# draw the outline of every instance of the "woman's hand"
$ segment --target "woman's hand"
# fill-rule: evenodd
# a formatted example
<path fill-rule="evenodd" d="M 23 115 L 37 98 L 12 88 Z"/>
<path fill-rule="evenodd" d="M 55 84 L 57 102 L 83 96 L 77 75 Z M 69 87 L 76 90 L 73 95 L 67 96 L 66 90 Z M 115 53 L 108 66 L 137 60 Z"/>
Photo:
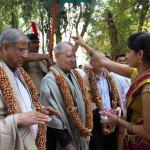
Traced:
<path fill-rule="evenodd" d="M 75 42 L 76 43 L 79 45 L 83 46 L 85 43 L 83 40 L 84 39 L 80 36 L 72 36 L 72 38 Z"/>
<path fill-rule="evenodd" d="M 105 63 L 108 63 L 106 62 L 111 61 L 107 58 L 106 58 L 104 53 L 100 51 L 95 51 L 92 56 L 92 59 L 96 62 L 98 62 L 100 67 L 105 67 Z M 107 68 L 106 67 L 106 69 L 107 69 Z"/>
<path fill-rule="evenodd" d="M 45 124 L 46 122 L 50 122 L 51 118 L 49 118 L 49 116 L 39 112 L 33 111 L 30 112 L 22 113 L 19 115 L 18 121 L 17 125 L 18 123 L 18 126 L 28 126 L 36 124 Z"/>
<path fill-rule="evenodd" d="M 121 115 L 121 108 L 119 107 L 117 107 L 115 111 L 117 112 L 117 115 L 120 119 Z"/>
<path fill-rule="evenodd" d="M 81 36 L 72 36 L 72 37 L 76 43 L 80 45 L 87 51 L 94 61 L 98 62 L 101 68 L 102 67 L 106 67 L 103 65 L 109 61 L 111 61 L 107 58 L 106 58 L 104 53 L 100 51 L 96 51 L 92 49 L 94 48 L 92 48 L 87 44 L 84 42 Z"/>
<path fill-rule="evenodd" d="M 101 111 L 100 114 L 103 115 L 107 115 L 108 117 L 109 118 L 105 120 L 101 120 L 102 125 L 103 124 L 106 124 L 110 126 L 116 126 L 118 123 L 118 117 L 117 116 L 110 113 L 105 112 Z"/>

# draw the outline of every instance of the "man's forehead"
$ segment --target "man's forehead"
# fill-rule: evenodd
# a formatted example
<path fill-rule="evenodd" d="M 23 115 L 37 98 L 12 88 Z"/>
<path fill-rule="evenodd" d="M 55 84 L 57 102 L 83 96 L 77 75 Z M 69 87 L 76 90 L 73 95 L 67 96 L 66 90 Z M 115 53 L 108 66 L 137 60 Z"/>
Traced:
<path fill-rule="evenodd" d="M 66 54 L 75 54 L 75 50 L 69 49 L 67 49 L 65 53 Z"/>
<path fill-rule="evenodd" d="M 119 57 L 118 60 L 123 59 L 125 60 L 125 57 L 123 56 L 121 57 Z"/>
<path fill-rule="evenodd" d="M 29 43 L 26 41 L 19 41 L 14 43 L 16 44 L 14 45 L 27 45 Z"/>
<path fill-rule="evenodd" d="M 76 48 L 72 43 L 66 42 L 68 44 L 66 45 L 68 50 L 72 52 L 76 52 Z"/>
<path fill-rule="evenodd" d="M 66 49 L 66 53 L 75 53 L 76 52 L 74 48 L 70 45 L 67 45 Z"/>

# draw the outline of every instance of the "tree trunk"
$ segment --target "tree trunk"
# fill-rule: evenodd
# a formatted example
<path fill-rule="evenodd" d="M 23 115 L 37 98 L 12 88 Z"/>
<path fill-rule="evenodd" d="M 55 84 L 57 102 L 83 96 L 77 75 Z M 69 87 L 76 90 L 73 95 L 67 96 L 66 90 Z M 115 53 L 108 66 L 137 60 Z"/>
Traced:
<path fill-rule="evenodd" d="M 18 7 L 13 5 L 15 4 L 12 5 L 11 16 L 11 27 L 14 28 L 18 28 L 18 13 L 17 10 L 19 10 L 15 8 Z"/>
<path fill-rule="evenodd" d="M 109 34 L 111 47 L 111 55 L 113 59 L 119 52 L 120 52 L 118 44 L 117 31 L 117 29 L 114 21 L 113 20 L 113 15 L 111 11 L 110 10 L 107 14 L 106 22 L 107 20 Z"/>
<path fill-rule="evenodd" d="M 150 6 L 149 1 L 150 0 L 146 0 L 143 4 L 142 7 L 143 7 L 140 12 L 140 16 L 139 21 L 138 31 L 142 31 L 143 30 L 143 26 L 145 21 L 146 16 L 149 10 L 149 4 Z"/>
<path fill-rule="evenodd" d="M 43 14 L 40 10 L 40 13 L 41 25 L 42 39 L 42 48 L 43 54 L 45 54 L 45 50 L 44 43 L 45 45 L 44 32 L 44 28 L 43 21 L 44 19 Z"/>

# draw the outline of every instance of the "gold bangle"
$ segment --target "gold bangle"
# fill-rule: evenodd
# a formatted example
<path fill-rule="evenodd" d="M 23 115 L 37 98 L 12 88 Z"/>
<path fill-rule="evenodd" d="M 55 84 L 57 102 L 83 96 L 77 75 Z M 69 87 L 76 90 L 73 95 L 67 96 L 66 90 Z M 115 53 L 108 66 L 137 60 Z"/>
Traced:
<path fill-rule="evenodd" d="M 145 93 L 150 93 L 150 87 L 147 87 L 142 91 L 141 96 Z"/>
<path fill-rule="evenodd" d="M 132 129 L 134 125 L 134 123 L 130 123 L 126 129 L 127 129 L 127 133 L 130 134 L 132 134 Z"/>
<path fill-rule="evenodd" d="M 92 48 L 89 52 L 89 55 L 92 57 L 95 52 Z"/>

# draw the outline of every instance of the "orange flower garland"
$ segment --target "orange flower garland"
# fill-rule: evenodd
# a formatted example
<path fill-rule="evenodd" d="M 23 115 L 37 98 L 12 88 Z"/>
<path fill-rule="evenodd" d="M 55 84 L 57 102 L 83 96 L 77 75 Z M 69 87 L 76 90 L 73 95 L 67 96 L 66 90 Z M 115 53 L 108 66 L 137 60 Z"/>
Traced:
<path fill-rule="evenodd" d="M 8 110 L 8 114 L 11 115 L 18 113 L 19 113 L 19 111 L 16 100 L 15 99 L 14 92 L 8 77 L 4 71 L 2 67 L 0 67 L 0 84 L 2 91 L 6 104 Z M 24 68 L 20 68 L 20 71 L 30 91 L 32 96 L 33 101 L 35 105 L 37 111 L 42 112 L 42 107 L 38 99 L 38 92 L 33 82 L 28 75 L 23 69 Z M 37 141 L 38 145 L 38 150 L 46 150 L 46 129 L 45 125 L 39 125 Z"/>
<path fill-rule="evenodd" d="M 33 101 L 37 111 L 42 112 L 43 110 L 42 111 L 42 106 L 39 101 L 38 95 L 38 91 L 36 87 L 33 82 L 29 76 L 24 70 L 23 68 L 20 68 L 20 71 L 30 91 L 32 96 Z M 38 138 L 37 142 L 38 146 L 38 150 L 46 150 L 46 126 L 44 125 L 38 125 L 38 135 L 37 140 Z"/>
<path fill-rule="evenodd" d="M 81 135 L 86 136 L 90 136 L 93 126 L 93 121 L 92 110 L 91 103 L 89 97 L 88 92 L 84 83 L 83 82 L 82 78 L 80 76 L 77 71 L 74 71 L 74 73 L 78 81 L 82 91 L 83 97 L 84 103 L 85 101 L 86 113 L 86 125 L 83 124 L 77 112 L 75 107 L 74 106 L 73 98 L 70 92 L 70 90 L 64 78 L 54 67 L 50 67 L 50 70 L 53 71 L 56 76 L 56 81 L 58 84 L 58 85 L 63 97 L 65 105 L 66 105 L 67 111 L 70 116 L 70 117 L 74 124 L 77 128 L 79 131 Z"/>
<path fill-rule="evenodd" d="M 8 114 L 11 115 L 17 113 L 19 113 L 19 111 L 16 100 L 15 101 L 14 93 L 12 88 L 8 77 L 5 73 L 2 67 L 0 67 L 0 84 L 2 91 L 6 104 L 8 110 Z"/>
<path fill-rule="evenodd" d="M 101 94 L 98 88 L 96 78 L 94 73 L 90 67 L 87 71 L 87 73 L 89 76 L 89 80 L 92 90 L 93 96 L 93 100 L 96 104 L 97 107 L 101 109 L 99 110 L 103 109 L 103 105 L 102 98 Z M 117 104 L 119 104 L 120 99 L 118 91 L 115 83 L 112 77 L 108 71 L 105 71 L 109 82 L 110 83 L 110 87 L 112 94 L 112 101 L 111 99 L 112 108 L 115 109 L 117 108 Z M 110 134 L 111 133 L 115 130 L 115 127 L 106 126 L 106 124 L 103 124 L 102 126 L 103 130 L 103 134 L 106 135 Z"/>

